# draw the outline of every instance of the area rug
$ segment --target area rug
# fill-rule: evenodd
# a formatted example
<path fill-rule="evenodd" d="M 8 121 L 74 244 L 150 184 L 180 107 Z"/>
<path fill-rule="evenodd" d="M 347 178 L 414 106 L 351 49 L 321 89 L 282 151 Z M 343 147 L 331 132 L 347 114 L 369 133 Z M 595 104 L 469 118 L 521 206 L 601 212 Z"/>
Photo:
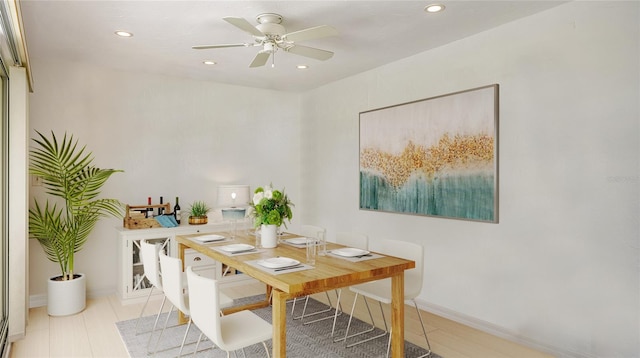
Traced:
<path fill-rule="evenodd" d="M 367 358 L 376 357 L 385 357 L 387 348 L 388 336 L 370 341 L 347 349 L 343 343 L 334 343 L 331 334 L 332 318 L 306 325 L 302 324 L 299 319 L 292 319 L 289 303 L 287 317 L 287 357 L 296 358 L 312 358 L 357 357 Z M 147 343 L 150 337 L 150 333 L 135 334 L 136 319 L 115 323 L 118 329 L 129 354 L 133 358 L 141 358 L 151 356 L 147 351 Z M 227 353 L 212 346 L 211 342 L 207 340 L 201 342 L 194 356 L 195 343 L 201 332 L 192 324 L 182 356 L 225 358 Z M 155 357 L 176 357 L 187 325 L 180 326 L 167 328 L 159 344 Z M 246 357 L 267 357 L 262 343 L 245 348 L 244 352 Z M 405 342 L 405 357 L 417 357 L 425 354 L 426 350 L 409 342 Z M 348 320 L 348 314 L 341 314 L 336 323 L 336 336 L 344 335 Z M 148 332 L 153 326 L 155 315 L 143 317 L 138 330 L 142 332 Z M 328 306 L 310 298 L 306 312 L 317 312 Z M 252 311 L 268 322 L 272 322 L 271 307 Z M 367 328 L 367 324 L 354 318 L 350 330 L 360 331 Z M 263 299 L 263 294 L 234 301 L 238 304 L 242 304 Z M 177 322 L 177 313 L 174 311 L 169 318 L 169 326 Z M 152 335 L 152 348 L 157 341 L 159 330 Z M 296 306 L 295 317 L 299 316 L 298 308 L 302 309 L 302 303 Z M 162 325 L 166 317 L 166 313 L 161 316 L 159 321 Z M 271 352 L 271 339 L 266 344 Z M 432 353 L 431 357 L 440 358 L 437 354 Z M 243 357 L 242 352 L 237 352 L 239 357 Z M 376 329 L 372 335 L 382 331 Z"/>

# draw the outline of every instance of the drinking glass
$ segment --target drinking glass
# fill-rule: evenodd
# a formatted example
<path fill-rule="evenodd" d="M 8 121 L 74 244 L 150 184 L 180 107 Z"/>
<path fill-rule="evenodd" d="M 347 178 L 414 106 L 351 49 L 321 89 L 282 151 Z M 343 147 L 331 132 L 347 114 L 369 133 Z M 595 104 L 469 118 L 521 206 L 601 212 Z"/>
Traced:
<path fill-rule="evenodd" d="M 261 243 L 261 231 L 259 226 L 258 229 L 257 227 L 253 233 L 253 234 L 255 237 L 255 247 L 256 249 L 261 248 L 262 244 Z"/>
<path fill-rule="evenodd" d="M 325 232 L 321 231 L 317 233 L 318 238 L 317 239 L 317 243 L 319 247 L 318 250 L 318 255 L 323 256 L 327 255 L 326 246 L 326 241 Z"/>
<path fill-rule="evenodd" d="M 317 250 L 317 246 L 316 239 L 310 238 L 306 238 L 306 262 L 311 265 L 315 265 Z"/>

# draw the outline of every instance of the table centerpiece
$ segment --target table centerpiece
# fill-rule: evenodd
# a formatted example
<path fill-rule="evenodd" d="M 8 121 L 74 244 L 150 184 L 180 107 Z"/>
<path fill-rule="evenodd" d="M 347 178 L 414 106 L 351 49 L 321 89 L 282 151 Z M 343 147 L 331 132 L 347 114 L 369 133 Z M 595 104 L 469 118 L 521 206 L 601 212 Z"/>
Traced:
<path fill-rule="evenodd" d="M 273 190 L 272 185 L 256 188 L 250 205 L 252 208 L 252 215 L 254 219 L 254 226 L 261 229 L 261 245 L 265 248 L 273 248 L 277 246 L 277 228 L 282 225 L 286 226 L 285 219 L 290 222 L 292 215 L 291 207 L 295 205 L 290 200 L 283 190 Z"/>

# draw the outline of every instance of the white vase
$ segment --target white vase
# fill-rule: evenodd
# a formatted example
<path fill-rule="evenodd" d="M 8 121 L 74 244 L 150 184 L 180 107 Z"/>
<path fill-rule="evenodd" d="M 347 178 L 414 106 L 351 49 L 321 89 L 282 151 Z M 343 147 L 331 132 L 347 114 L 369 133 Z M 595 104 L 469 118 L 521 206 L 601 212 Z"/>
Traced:
<path fill-rule="evenodd" d="M 47 312 L 51 316 L 65 316 L 75 314 L 81 312 L 86 306 L 86 280 L 84 274 L 74 274 L 80 276 L 72 280 L 62 281 L 56 281 L 55 278 L 61 275 L 54 276 L 49 278 L 48 283 Z"/>
<path fill-rule="evenodd" d="M 264 248 L 275 248 L 277 245 L 277 225 L 264 225 L 264 223 L 261 227 L 261 246 Z"/>

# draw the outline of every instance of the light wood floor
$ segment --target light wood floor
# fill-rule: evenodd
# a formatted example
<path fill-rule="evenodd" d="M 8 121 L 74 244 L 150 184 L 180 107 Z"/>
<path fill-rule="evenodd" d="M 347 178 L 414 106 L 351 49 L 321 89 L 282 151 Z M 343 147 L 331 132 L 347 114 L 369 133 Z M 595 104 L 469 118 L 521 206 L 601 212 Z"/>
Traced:
<path fill-rule="evenodd" d="M 142 304 L 122 305 L 116 295 L 111 296 L 88 300 L 87 307 L 81 314 L 65 317 L 49 317 L 46 312 L 46 307 L 30 308 L 26 338 L 13 343 L 10 358 L 34 357 L 128 357 L 114 322 L 138 317 Z M 422 311 L 427 327 L 427 332 L 433 351 L 446 358 L 481 357 L 499 358 L 503 357 L 536 358 L 550 356 L 431 314 Z M 413 306 L 406 306 L 406 325 L 405 338 L 417 345 L 426 346 L 420 325 Z M 259 284 L 223 288 L 225 293 L 235 298 L 264 293 L 264 285 Z M 343 290 L 343 308 L 350 312 L 353 296 L 348 290 Z M 146 310 L 147 316 L 156 313 L 161 300 L 155 300 L 150 302 Z M 356 317 L 367 313 L 361 299 L 357 306 Z M 325 299 L 324 293 L 314 296 L 321 301 Z"/>

